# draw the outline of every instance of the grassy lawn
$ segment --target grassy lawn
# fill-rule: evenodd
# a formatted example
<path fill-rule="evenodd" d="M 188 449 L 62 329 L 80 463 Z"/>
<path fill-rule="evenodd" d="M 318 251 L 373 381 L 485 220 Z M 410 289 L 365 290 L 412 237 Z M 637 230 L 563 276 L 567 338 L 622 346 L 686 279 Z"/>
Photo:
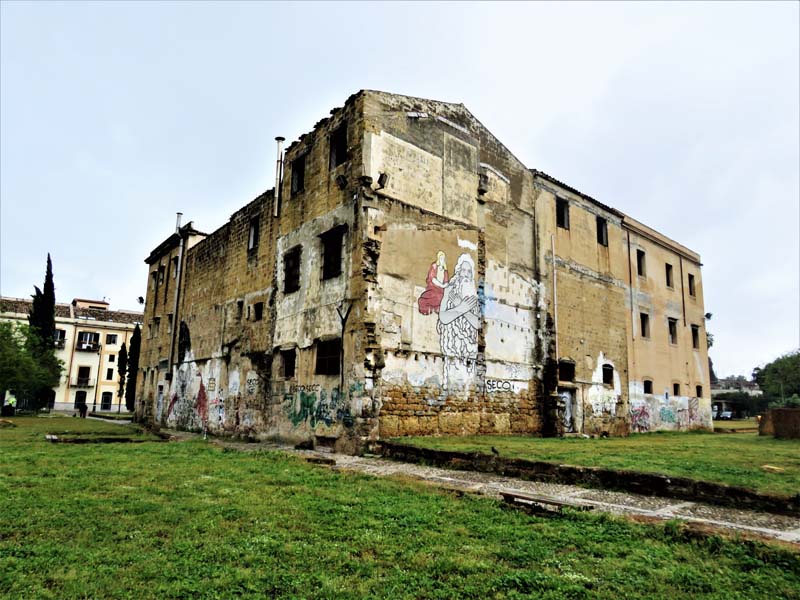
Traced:
<path fill-rule="evenodd" d="M 558 518 L 537 517 L 502 508 L 492 499 L 454 496 L 412 483 L 331 471 L 276 452 L 227 453 L 204 442 L 84 445 L 50 444 L 43 440 L 43 433 L 75 427 L 85 432 L 123 426 L 93 421 L 17 418 L 17 427 L 0 429 L 0 498 L 0 596 L 7 598 L 327 598 L 678 598 L 800 598 L 800 555 L 784 547 L 712 537 L 694 541 L 675 524 L 639 525 L 599 515 L 573 514 Z"/>
<path fill-rule="evenodd" d="M 680 433 L 664 432 L 633 435 L 627 438 L 584 438 L 547 439 L 517 436 L 432 437 L 398 438 L 396 442 L 444 450 L 475 451 L 490 453 L 492 445 L 504 456 L 585 466 L 592 466 L 660 473 L 747 487 L 763 492 L 789 495 L 800 494 L 800 440 L 779 440 L 769 437 L 746 433 L 717 434 L 709 433 Z M 772 465 L 785 470 L 781 472 L 763 470 L 762 465 Z"/>

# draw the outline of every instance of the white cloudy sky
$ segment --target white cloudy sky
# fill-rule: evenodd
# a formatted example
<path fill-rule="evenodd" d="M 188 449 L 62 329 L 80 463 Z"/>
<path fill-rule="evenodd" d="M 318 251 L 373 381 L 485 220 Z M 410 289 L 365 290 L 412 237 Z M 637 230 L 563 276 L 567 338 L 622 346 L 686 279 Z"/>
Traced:
<path fill-rule="evenodd" d="M 58 300 L 106 296 L 115 308 L 138 308 L 134 298 L 145 293 L 147 253 L 171 232 L 179 209 L 202 230 L 212 231 L 239 207 L 273 183 L 275 135 L 293 140 L 358 89 L 369 88 L 463 103 L 529 167 L 541 169 L 652 226 L 699 252 L 703 258 L 706 310 L 715 314 L 709 328 L 717 336 L 712 354 L 718 374 L 749 374 L 752 368 L 800 345 L 800 122 L 800 4 L 794 2 L 561 4 L 299 3 L 111 3 L 65 4 L 3 2 L 0 11 L 0 294 L 26 297 L 42 281 L 46 252 L 53 255 Z"/>

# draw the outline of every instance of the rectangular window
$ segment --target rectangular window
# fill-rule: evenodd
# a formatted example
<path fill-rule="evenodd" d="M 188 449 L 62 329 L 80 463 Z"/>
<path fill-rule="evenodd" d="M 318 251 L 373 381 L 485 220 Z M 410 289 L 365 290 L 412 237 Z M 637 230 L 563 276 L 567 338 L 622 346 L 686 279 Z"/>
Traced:
<path fill-rule="evenodd" d="M 678 383 L 673 383 L 673 396 L 680 396 L 680 384 Z"/>
<path fill-rule="evenodd" d="M 613 385 L 613 381 L 614 369 L 612 365 L 608 364 L 604 364 L 602 367 L 602 371 L 603 383 L 606 385 Z"/>
<path fill-rule="evenodd" d="M 292 293 L 296 291 L 300 288 L 300 274 L 301 246 L 296 246 L 285 253 L 283 258 L 284 264 L 284 293 Z"/>
<path fill-rule="evenodd" d="M 575 363 L 570 360 L 565 360 L 563 359 L 559 361 L 558 370 L 558 377 L 560 381 L 575 381 Z"/>
<path fill-rule="evenodd" d="M 561 228 L 569 230 L 570 227 L 569 222 L 569 203 L 566 199 L 556 198 L 557 226 Z"/>
<path fill-rule="evenodd" d="M 167 317 L 168 321 L 167 322 L 167 333 L 172 333 L 173 321 L 173 315 L 168 313 Z"/>
<path fill-rule="evenodd" d="M 694 296 L 696 295 L 695 284 L 695 279 L 693 274 L 689 274 L 688 277 L 688 282 L 689 294 L 690 296 Z"/>
<path fill-rule="evenodd" d="M 282 372 L 283 378 L 290 379 L 295 376 L 296 358 L 296 350 L 294 349 L 281 351 Z"/>
<path fill-rule="evenodd" d="M 698 398 L 702 398 L 703 396 L 703 389 L 701 385 L 697 385 L 696 388 L 696 397 Z"/>
<path fill-rule="evenodd" d="M 646 277 L 646 265 L 645 252 L 642 250 L 637 250 L 637 271 L 638 275 L 642 277 Z"/>
<path fill-rule="evenodd" d="M 604 217 L 596 216 L 597 232 L 597 243 L 603 246 L 608 247 L 608 236 L 607 221 Z"/>
<path fill-rule="evenodd" d="M 106 337 L 106 344 L 109 345 L 116 345 L 117 343 L 118 338 L 117 334 L 107 334 Z"/>
<path fill-rule="evenodd" d="M 164 283 L 165 273 L 165 266 L 161 264 L 158 268 L 158 281 L 159 285 Z"/>
<path fill-rule="evenodd" d="M 692 341 L 693 349 L 699 349 L 699 326 L 695 325 L 691 325 L 692 337 Z"/>
<path fill-rule="evenodd" d="M 668 322 L 669 342 L 671 344 L 678 344 L 677 335 L 677 320 L 672 318 L 668 318 Z"/>
<path fill-rule="evenodd" d="M 652 380 L 646 380 L 648 379 L 644 380 L 644 393 L 647 394 L 652 394 L 653 392 L 653 384 Z"/>
<path fill-rule="evenodd" d="M 333 169 L 347 161 L 347 124 L 344 123 L 330 134 L 330 169 Z"/>
<path fill-rule="evenodd" d="M 56 329 L 54 332 L 54 344 L 56 349 L 62 349 L 65 347 L 65 343 L 66 331 L 62 329 Z"/>
<path fill-rule="evenodd" d="M 343 239 L 347 230 L 347 226 L 338 226 L 324 233 L 319 236 L 322 243 L 322 256 L 323 260 L 322 269 L 322 280 L 333 278 L 339 276 L 342 272 L 342 261 Z"/>
<path fill-rule="evenodd" d="M 256 251 L 258 246 L 259 240 L 259 221 L 258 217 L 255 217 L 250 220 L 248 234 L 248 252 L 252 252 Z"/>
<path fill-rule="evenodd" d="M 172 277 L 174 280 L 177 276 L 178 264 L 178 257 L 174 257 L 171 259 L 172 263 L 172 267 L 171 271 L 172 273 Z"/>
<path fill-rule="evenodd" d="M 114 363 L 115 361 L 115 356 L 116 355 L 112 354 L 108 356 L 108 362 L 110 363 Z"/>
<path fill-rule="evenodd" d="M 263 308 L 264 304 L 263 302 L 259 302 L 254 304 L 254 321 L 258 321 L 262 320 L 263 316 Z"/>
<path fill-rule="evenodd" d="M 340 358 L 342 345 L 340 337 L 332 340 L 317 342 L 316 363 L 315 373 L 323 375 L 338 375 L 340 372 Z"/>
<path fill-rule="evenodd" d="M 113 396 L 111 392 L 103 392 L 101 398 L 101 411 L 111 411 L 112 400 Z"/>
<path fill-rule="evenodd" d="M 77 386 L 89 386 L 95 382 L 90 382 L 91 368 L 87 366 L 79 366 L 78 370 L 77 379 Z"/>
<path fill-rule="evenodd" d="M 291 163 L 291 194 L 294 195 L 304 191 L 304 186 L 306 155 L 301 155 L 293 160 Z"/>
<path fill-rule="evenodd" d="M 667 287 L 672 288 L 674 287 L 673 270 L 673 266 L 667 262 L 665 265 L 665 275 L 666 283 Z"/>
<path fill-rule="evenodd" d="M 640 333 L 641 337 L 645 338 L 649 338 L 650 336 L 649 317 L 649 313 L 640 313 Z"/>
<path fill-rule="evenodd" d="M 113 368 L 107 368 L 106 376 L 106 380 L 111 381 L 114 379 Z"/>
<path fill-rule="evenodd" d="M 237 300 L 237 321 L 241 321 L 243 314 L 244 302 L 243 300 L 239 300 L 238 302 Z"/>
<path fill-rule="evenodd" d="M 154 324 L 153 326 L 154 332 L 154 336 L 157 337 L 160 335 L 160 324 L 161 318 L 157 316 L 154 320 Z"/>

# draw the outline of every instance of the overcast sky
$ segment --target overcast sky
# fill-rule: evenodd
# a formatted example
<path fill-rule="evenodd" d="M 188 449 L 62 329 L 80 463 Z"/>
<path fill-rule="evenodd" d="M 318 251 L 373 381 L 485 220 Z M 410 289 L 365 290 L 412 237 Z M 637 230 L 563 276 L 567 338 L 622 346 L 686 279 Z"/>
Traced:
<path fill-rule="evenodd" d="M 144 294 L 148 274 L 142 259 L 173 230 L 176 210 L 205 232 L 215 230 L 237 209 L 274 183 L 275 135 L 294 140 L 354 92 L 366 88 L 463 103 L 528 167 L 540 169 L 676 239 L 702 255 L 706 310 L 714 315 L 709 327 L 717 339 L 711 353 L 718 375 L 743 374 L 800 345 L 800 14 L 798 2 L 560 4 L 300 3 L 2 3 L 0 46 L 0 294 L 26 298 L 43 281 L 46 253 L 52 253 L 58 301 L 107 297 L 114 308 L 137 309 L 136 297 Z"/>

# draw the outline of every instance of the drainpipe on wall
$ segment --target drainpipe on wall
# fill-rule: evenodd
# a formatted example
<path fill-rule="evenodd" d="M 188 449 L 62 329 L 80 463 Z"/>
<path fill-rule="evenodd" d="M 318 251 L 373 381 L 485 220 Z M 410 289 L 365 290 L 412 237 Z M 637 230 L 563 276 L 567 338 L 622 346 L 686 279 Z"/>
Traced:
<path fill-rule="evenodd" d="M 283 165 L 283 152 L 282 145 L 286 138 L 278 135 L 275 139 L 277 143 L 277 153 L 276 166 L 275 183 L 273 207 L 273 217 L 278 217 L 280 194 L 284 163 Z"/>
<path fill-rule="evenodd" d="M 555 346 L 556 360 L 558 361 L 560 357 L 558 337 L 558 321 L 557 298 L 556 260 L 555 259 L 555 242 L 554 235 L 551 233 L 551 243 L 552 263 L 553 273 L 552 277 L 553 285 L 554 320 L 554 328 Z"/>
<path fill-rule="evenodd" d="M 185 238 L 181 233 L 180 229 L 182 213 L 178 211 L 176 219 L 176 233 L 180 238 L 174 300 L 172 318 L 172 322 L 170 336 L 170 344 L 168 368 L 168 375 L 170 382 L 172 377 L 172 371 L 176 330 L 179 329 L 178 324 L 179 323 L 178 312 L 180 289 L 182 279 L 184 246 Z"/>

